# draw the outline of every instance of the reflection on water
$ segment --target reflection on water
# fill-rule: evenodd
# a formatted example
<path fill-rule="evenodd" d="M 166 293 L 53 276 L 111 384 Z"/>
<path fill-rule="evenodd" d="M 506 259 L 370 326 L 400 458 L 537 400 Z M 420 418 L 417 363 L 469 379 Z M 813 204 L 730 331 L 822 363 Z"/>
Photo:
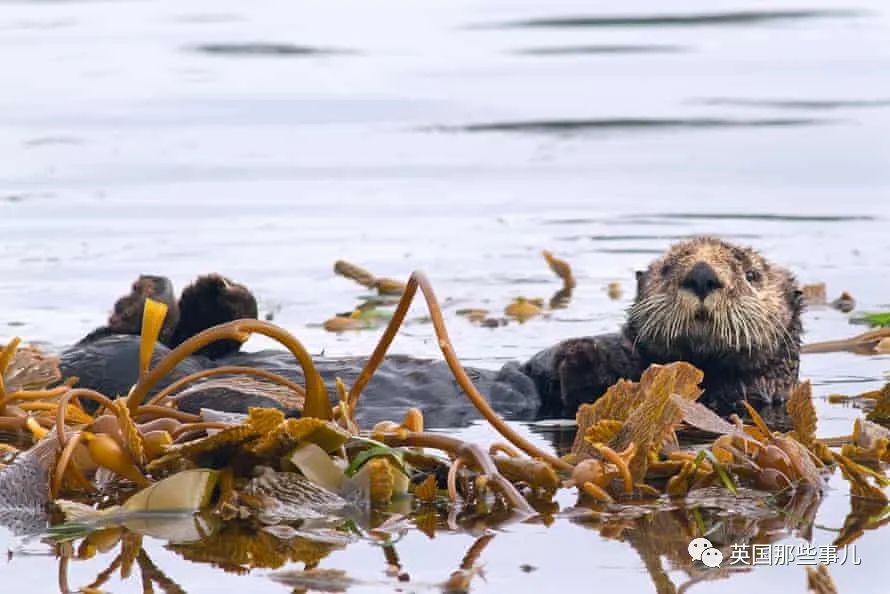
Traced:
<path fill-rule="evenodd" d="M 337 258 L 351 259 L 386 277 L 405 277 L 413 268 L 425 268 L 443 299 L 455 351 L 472 364 L 498 368 L 506 359 L 523 359 L 562 338 L 615 330 L 632 296 L 635 271 L 673 240 L 705 232 L 748 242 L 794 270 L 801 282 L 826 282 L 830 297 L 849 290 L 864 311 L 887 304 L 886 192 L 890 185 L 886 75 L 890 52 L 887 7 L 877 0 L 819 5 L 789 0 L 768 9 L 746 0 L 671 4 L 641 0 L 596 9 L 579 0 L 530 3 L 513 0 L 315 4 L 159 1 L 153 2 L 9 2 L 0 4 L 0 44 L 7 57 L 0 103 L 0 341 L 12 333 L 52 346 L 68 344 L 98 325 L 112 301 L 140 273 L 168 274 L 180 288 L 202 271 L 220 270 L 256 290 L 262 311 L 298 335 L 314 354 L 368 355 L 378 332 L 330 335 L 316 324 L 353 305 L 359 292 L 330 271 Z M 576 502 L 564 499 L 546 522 L 502 525 L 468 568 L 460 563 L 484 528 L 435 515 L 435 539 L 417 512 L 397 547 L 400 567 L 415 583 L 437 588 L 456 571 L 471 578 L 474 592 L 575 590 L 590 584 L 642 592 L 687 588 L 694 592 L 804 591 L 802 568 L 763 568 L 719 574 L 715 582 L 695 582 L 702 574 L 682 556 L 681 534 L 700 523 L 689 509 L 649 510 L 644 518 L 570 510 Z M 305 587 L 318 576 L 292 576 L 291 587 L 272 582 L 265 569 L 238 576 L 186 558 L 185 548 L 146 536 L 130 545 L 104 588 L 116 592 L 140 592 L 138 573 L 121 582 L 122 566 L 138 567 L 170 591 L 229 592 Z M 731 536 L 797 544 L 810 535 L 820 544 L 882 523 L 877 511 L 850 516 L 847 484 L 835 480 L 821 505 L 794 523 L 779 504 L 763 503 L 764 517 L 745 509 L 724 517 L 710 508 L 700 514 L 706 531 L 723 521 Z M 847 434 L 858 411 L 825 403 L 826 394 L 875 389 L 887 370 L 887 359 L 841 354 L 804 356 L 801 375 L 814 381 L 822 436 Z M 578 283 L 567 306 L 546 318 L 488 329 L 457 316 L 460 308 L 483 306 L 496 312 L 519 295 L 548 298 L 559 286 L 538 255 L 545 247 L 572 264 Z M 321 557 L 321 570 L 347 570 L 351 593 L 402 589 L 379 545 L 361 540 Z M 890 541 L 886 530 L 866 530 L 858 540 L 863 566 L 831 568 L 841 591 L 883 592 L 880 560 Z M 18 553 L 3 563 L 4 584 L 40 592 L 57 590 L 52 558 Z M 846 315 L 815 306 L 804 316 L 808 341 L 852 335 Z M 77 561 L 79 542 L 68 552 L 71 585 L 90 584 L 113 560 L 120 548 Z M 417 323 L 396 340 L 395 351 L 438 357 L 428 326 Z M 304 569 L 295 552 L 305 544 L 251 533 L 277 556 L 281 571 Z M 496 439 L 485 427 L 473 426 L 453 433 L 482 444 Z M 562 441 L 520 424 L 538 443 L 557 447 Z M 0 548 L 19 544 L 0 527 Z M 610 282 L 624 289 L 622 299 L 608 298 Z M 487 581 L 471 577 L 481 563 Z"/>
<path fill-rule="evenodd" d="M 85 588 L 119 587 L 137 581 L 152 582 L 164 592 L 184 592 L 186 581 L 175 573 L 178 565 L 154 561 L 146 538 L 160 538 L 164 550 L 192 563 L 208 566 L 239 577 L 261 570 L 286 570 L 263 574 L 267 578 L 302 591 L 340 592 L 355 587 L 408 588 L 412 591 L 463 591 L 482 573 L 485 550 L 509 537 L 510 518 L 468 509 L 450 513 L 444 503 L 423 504 L 396 520 L 386 514 L 372 519 L 364 528 L 348 522 L 335 529 L 306 526 L 257 526 L 239 521 L 221 522 L 212 515 L 153 520 L 148 517 L 138 523 L 106 527 L 85 536 L 44 538 L 40 544 L 33 541 L 12 554 L 47 554 L 58 558 L 60 584 Z M 659 594 L 685 592 L 695 583 L 727 580 L 769 564 L 732 552 L 741 548 L 750 552 L 754 546 L 769 548 L 793 535 L 811 541 L 821 498 L 812 491 L 798 491 L 793 497 L 742 490 L 736 497 L 722 489 L 708 488 L 693 492 L 684 500 L 663 499 L 626 505 L 592 505 L 584 502 L 563 512 L 544 506 L 534 523 L 546 526 L 556 521 L 569 522 L 627 548 L 638 557 L 651 582 L 652 589 Z M 475 536 L 453 568 L 439 567 L 437 580 L 416 579 L 410 562 L 404 561 L 402 539 L 412 530 L 431 538 L 453 539 L 461 531 Z M 887 520 L 874 521 L 882 510 L 855 502 L 831 547 L 854 549 L 851 545 L 866 531 L 881 526 Z M 324 569 L 324 561 L 336 552 L 351 546 L 365 548 L 365 566 L 378 566 L 378 578 L 356 578 L 350 570 Z M 723 554 L 724 564 L 713 570 L 690 557 L 689 542 L 703 536 Z M 522 564 L 522 572 L 533 573 L 548 555 L 529 550 L 528 563 Z M 73 584 L 69 576 L 82 562 L 95 568 L 81 584 Z"/>

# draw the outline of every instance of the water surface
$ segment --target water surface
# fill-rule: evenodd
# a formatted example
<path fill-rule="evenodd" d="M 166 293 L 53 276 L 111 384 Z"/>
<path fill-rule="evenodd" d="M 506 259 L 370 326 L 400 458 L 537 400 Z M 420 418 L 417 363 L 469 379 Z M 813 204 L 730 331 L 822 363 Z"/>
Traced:
<path fill-rule="evenodd" d="M 490 367 L 525 357 L 561 338 L 614 330 L 633 292 L 632 275 L 673 240 L 707 232 L 755 246 L 795 271 L 802 282 L 826 281 L 831 297 L 849 290 L 863 310 L 887 307 L 890 248 L 885 217 L 890 178 L 888 79 L 890 61 L 890 20 L 883 2 L 840 3 L 725 1 L 667 3 L 642 0 L 621 3 L 490 1 L 263 4 L 192 2 L 0 2 L 0 82 L 0 337 L 19 335 L 56 349 L 96 326 L 138 273 L 168 274 L 180 288 L 201 272 L 218 271 L 248 284 L 274 319 L 297 334 L 315 354 L 369 354 L 380 332 L 331 336 L 313 324 L 353 306 L 362 290 L 331 272 L 336 258 L 351 259 L 383 277 L 424 269 L 448 305 L 448 322 L 457 352 L 467 363 Z M 636 549 L 565 517 L 551 524 L 512 524 L 496 534 L 483 553 L 487 579 L 474 581 L 473 592 L 576 590 L 581 587 L 647 592 L 657 587 Z M 410 583 L 387 582 L 379 550 L 361 543 L 332 554 L 320 563 L 365 581 L 349 591 L 411 591 L 446 579 L 475 537 L 463 532 L 429 538 L 414 530 L 398 546 Z M 889 360 L 842 355 L 805 356 L 801 374 L 814 381 L 824 436 L 847 433 L 857 411 L 824 404 L 824 395 L 880 387 Z M 497 311 L 515 296 L 548 297 L 559 288 L 539 253 L 545 247 L 572 263 L 579 284 L 569 307 L 538 320 L 491 330 L 474 326 L 453 313 L 462 307 L 481 306 Z M 259 570 L 240 576 L 185 560 L 151 539 L 146 546 L 155 562 L 187 592 L 289 591 Z M 758 568 L 690 586 L 693 592 L 805 591 L 802 567 Z M 879 530 L 857 540 L 862 566 L 831 566 L 841 592 L 883 592 L 879 577 L 890 534 Z M 15 589 L 55 592 L 55 560 L 18 554 L 2 563 L 4 583 Z M 847 484 L 835 480 L 815 519 L 814 543 L 828 544 L 848 511 Z M 835 338 L 857 332 L 838 311 L 815 307 L 805 317 L 808 341 Z M 414 324 L 399 335 L 395 350 L 434 357 L 437 348 L 428 325 Z M 88 584 L 110 557 L 71 566 L 71 584 Z M 477 426 L 459 432 L 468 439 L 494 440 L 487 427 Z M 677 585 L 690 579 L 665 558 L 665 575 Z M 114 592 L 139 592 L 137 581 L 108 584 Z M 605 286 L 621 281 L 625 297 L 611 301 Z M 17 544 L 0 528 L 0 548 Z M 782 542 L 803 542 L 790 532 Z"/>

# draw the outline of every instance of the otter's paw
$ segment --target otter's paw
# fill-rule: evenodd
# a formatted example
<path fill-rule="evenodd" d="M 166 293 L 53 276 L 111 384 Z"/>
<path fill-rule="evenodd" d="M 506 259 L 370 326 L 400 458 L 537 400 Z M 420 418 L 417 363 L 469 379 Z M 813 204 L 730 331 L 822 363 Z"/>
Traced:
<path fill-rule="evenodd" d="M 616 378 L 612 378 L 607 368 L 607 354 L 598 345 L 595 338 L 578 338 L 563 342 L 557 349 L 554 359 L 554 364 L 559 380 L 564 414 L 573 415 L 580 404 L 595 401 Z"/>

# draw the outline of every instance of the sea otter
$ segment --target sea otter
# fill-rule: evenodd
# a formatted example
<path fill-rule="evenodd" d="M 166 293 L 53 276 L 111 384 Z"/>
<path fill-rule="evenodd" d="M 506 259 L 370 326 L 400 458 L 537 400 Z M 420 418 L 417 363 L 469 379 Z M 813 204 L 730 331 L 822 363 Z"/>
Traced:
<path fill-rule="evenodd" d="M 716 238 L 699 237 L 675 244 L 637 276 L 637 293 L 621 332 L 567 340 L 538 353 L 525 363 L 510 362 L 499 370 L 467 369 L 479 389 L 502 416 L 517 420 L 573 416 L 579 404 L 594 401 L 619 378 L 637 379 L 650 364 L 685 360 L 705 371 L 703 402 L 724 415 L 739 410 L 741 400 L 761 407 L 784 399 L 798 379 L 802 298 L 792 275 L 750 248 L 736 246 Z M 367 387 L 358 416 L 363 423 L 400 416 L 409 405 L 422 407 L 430 424 L 455 427 L 477 417 L 474 408 L 464 399 L 444 362 L 395 355 L 388 357 Z M 158 293 L 170 301 L 164 277 L 140 277 L 129 296 L 119 300 L 107 326 L 96 330 L 62 355 L 62 373 L 79 377 L 79 384 L 111 395 L 124 394 L 136 380 L 139 323 L 121 319 L 122 310 L 141 317 L 141 309 L 132 304 Z M 246 287 L 217 275 L 208 275 L 186 288 L 178 302 L 169 305 L 179 318 L 163 333 L 155 357 L 160 357 L 188 337 L 212 325 L 229 320 L 257 316 L 256 300 Z M 289 353 L 279 351 L 239 352 L 240 345 L 234 341 L 210 346 L 184 362 L 167 378 L 165 384 L 193 371 L 219 365 L 248 365 L 267 369 L 301 382 L 303 374 Z M 230 394 L 217 386 L 210 390 L 193 390 L 178 403 L 181 409 L 195 412 L 202 407 L 242 412 L 252 405 L 285 407 L 271 396 Z M 336 376 L 350 385 L 364 365 L 364 358 L 318 358 L 315 362 L 331 390 Z"/>
<path fill-rule="evenodd" d="M 637 294 L 620 333 L 567 340 L 536 355 L 522 369 L 535 379 L 543 400 L 557 414 L 571 414 L 580 404 L 594 399 L 620 378 L 636 380 L 649 365 L 683 360 L 693 364 L 704 372 L 702 403 L 724 414 L 740 410 L 739 402 L 747 401 L 757 408 L 784 401 L 798 380 L 803 299 L 794 277 L 786 270 L 768 261 L 754 249 L 736 246 L 712 237 L 700 237 L 675 244 L 637 275 Z"/>

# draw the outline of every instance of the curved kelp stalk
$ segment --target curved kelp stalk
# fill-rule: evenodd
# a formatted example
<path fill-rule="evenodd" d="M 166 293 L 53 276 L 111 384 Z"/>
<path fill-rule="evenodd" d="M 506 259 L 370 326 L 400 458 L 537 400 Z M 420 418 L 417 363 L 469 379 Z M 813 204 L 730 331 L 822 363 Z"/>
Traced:
<path fill-rule="evenodd" d="M 6 405 L 12 402 L 11 395 L 7 395 L 4 377 L 7 369 L 11 363 L 21 341 L 20 337 L 14 337 L 0 352 L 0 415 L 6 414 Z"/>
<path fill-rule="evenodd" d="M 5 397 L 6 391 L 4 379 L 4 375 L 16 352 L 21 341 L 20 337 L 14 337 L 0 352 L 0 397 Z"/>
<path fill-rule="evenodd" d="M 78 388 L 67 391 L 61 398 L 58 405 L 56 420 L 56 426 L 59 446 L 60 450 L 64 449 L 67 441 L 66 430 L 66 411 L 69 403 L 72 398 L 85 399 L 91 400 L 100 405 L 96 412 L 97 417 L 103 408 L 114 414 L 120 419 L 121 414 L 114 405 L 112 400 L 100 393 L 96 391 L 84 388 Z"/>
<path fill-rule="evenodd" d="M 400 431 L 381 435 L 382 442 L 391 447 L 411 447 L 430 448 L 445 451 L 452 455 L 456 460 L 452 468 L 468 465 L 477 469 L 488 479 L 488 485 L 498 492 L 511 507 L 520 512 L 533 515 L 537 513 L 511 482 L 506 479 L 498 470 L 494 461 L 487 451 L 480 446 L 461 441 L 455 438 L 439 434 L 421 432 Z"/>
<path fill-rule="evenodd" d="M 202 370 L 188 375 L 174 382 L 160 391 L 147 401 L 146 405 L 159 405 L 180 391 L 186 386 L 196 381 L 221 375 L 250 375 L 261 378 L 285 387 L 291 390 L 299 397 L 304 398 L 306 394 L 305 388 L 276 373 L 264 369 L 245 366 L 222 366 L 214 368 Z"/>
<path fill-rule="evenodd" d="M 414 271 L 410 277 L 401 298 L 381 339 L 350 391 L 348 401 L 348 410 L 354 411 L 361 393 L 381 363 L 386 352 L 404 320 L 410 305 L 419 287 L 423 293 L 443 356 L 459 385 L 475 407 L 490 424 L 510 442 L 533 457 L 542 459 L 560 470 L 571 471 L 574 466 L 542 450 L 524 438 L 515 431 L 495 412 L 473 384 L 456 355 L 447 332 L 440 307 L 433 290 L 426 276 L 421 271 Z"/>
<path fill-rule="evenodd" d="M 48 388 L 60 378 L 56 359 L 25 353 L 23 357 L 18 358 L 21 341 L 20 337 L 13 337 L 0 351 L 0 430 L 12 430 L 17 431 L 27 427 L 32 430 L 39 427 L 46 428 L 52 426 L 50 415 L 41 414 L 46 411 L 54 412 L 57 404 L 51 401 L 65 394 L 76 380 L 72 378 L 55 387 Z"/>
<path fill-rule="evenodd" d="M 291 352 L 301 366 L 306 382 L 306 394 L 303 412 L 304 416 L 330 420 L 332 416 L 332 412 L 325 385 L 309 354 L 297 338 L 279 326 L 268 322 L 251 319 L 241 319 L 211 327 L 191 337 L 170 352 L 153 368 L 145 374 L 131 390 L 127 403 L 132 415 L 136 415 L 152 387 L 190 355 L 207 345 L 218 340 L 235 340 L 243 342 L 253 333 L 262 334 L 279 342 Z"/>
<path fill-rule="evenodd" d="M 150 419 L 163 418 L 168 418 L 187 423 L 201 422 L 202 418 L 200 415 L 184 412 L 172 407 L 156 405 L 143 405 L 139 407 L 137 418 L 146 417 Z"/>
<path fill-rule="evenodd" d="M 7 404 L 12 404 L 18 402 L 22 402 L 47 400 L 61 396 L 71 389 L 74 379 L 69 379 L 62 385 L 53 388 L 40 390 L 21 390 L 8 394 L 0 399 L 0 414 L 2 414 Z"/>

